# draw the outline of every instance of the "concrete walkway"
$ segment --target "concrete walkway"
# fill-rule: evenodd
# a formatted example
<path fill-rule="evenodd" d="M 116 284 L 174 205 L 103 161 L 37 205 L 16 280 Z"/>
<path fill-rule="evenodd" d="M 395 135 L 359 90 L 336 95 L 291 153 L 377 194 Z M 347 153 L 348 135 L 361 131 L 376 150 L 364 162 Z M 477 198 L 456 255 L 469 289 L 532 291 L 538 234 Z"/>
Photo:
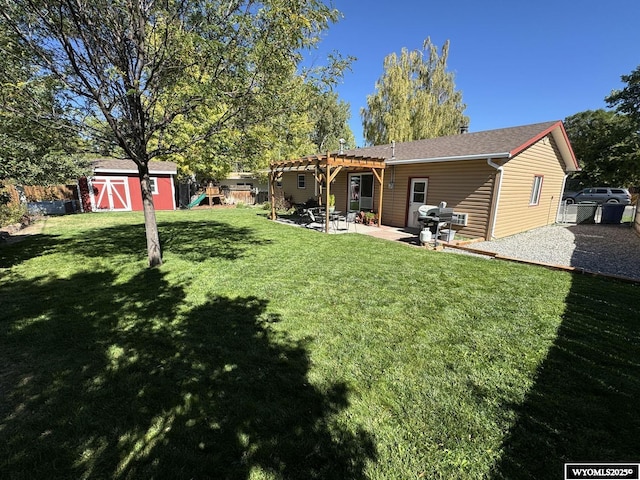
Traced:
<path fill-rule="evenodd" d="M 357 233 L 392 241 L 397 241 L 416 246 L 420 246 L 418 239 L 419 228 L 394 227 L 383 225 L 379 227 L 360 224 L 352 225 L 347 225 L 343 220 L 338 223 L 330 225 L 329 234 L 334 234 Z M 321 232 L 325 231 L 324 223 L 315 222 L 307 224 L 297 222 L 293 219 L 282 217 L 278 217 L 277 221 L 284 223 L 314 230 Z"/>

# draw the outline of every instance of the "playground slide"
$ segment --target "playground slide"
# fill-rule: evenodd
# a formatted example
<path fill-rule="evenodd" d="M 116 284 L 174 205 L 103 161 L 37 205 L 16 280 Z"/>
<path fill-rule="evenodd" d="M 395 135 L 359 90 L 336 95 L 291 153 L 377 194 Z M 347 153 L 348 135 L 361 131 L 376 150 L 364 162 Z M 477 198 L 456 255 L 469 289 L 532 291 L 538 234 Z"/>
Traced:
<path fill-rule="evenodd" d="M 202 200 L 206 197 L 206 193 L 202 193 L 194 200 L 190 203 L 189 202 L 188 208 L 190 209 L 195 206 L 198 206 Z"/>

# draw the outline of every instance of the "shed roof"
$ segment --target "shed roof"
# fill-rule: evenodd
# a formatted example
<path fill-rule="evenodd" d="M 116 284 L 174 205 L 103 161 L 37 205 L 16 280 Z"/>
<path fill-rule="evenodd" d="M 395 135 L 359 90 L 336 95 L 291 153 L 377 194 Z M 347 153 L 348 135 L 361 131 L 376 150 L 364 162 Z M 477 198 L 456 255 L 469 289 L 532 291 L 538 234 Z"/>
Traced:
<path fill-rule="evenodd" d="M 571 147 L 565 130 L 561 121 L 552 121 L 535 124 L 447 136 L 407 142 L 397 142 L 394 147 L 390 144 L 347 150 L 344 154 L 361 155 L 384 158 L 388 165 L 414 163 L 423 163 L 486 158 L 499 158 L 510 159 L 547 135 L 551 134 L 559 148 L 565 167 L 566 171 L 579 171 L 578 163 Z"/>
<path fill-rule="evenodd" d="M 101 158 L 92 161 L 92 165 L 94 173 L 121 173 L 138 172 L 138 168 L 136 164 L 133 160 L 127 159 Z M 149 171 L 153 174 L 177 174 L 177 166 L 174 162 L 160 161 L 149 161 Z"/>

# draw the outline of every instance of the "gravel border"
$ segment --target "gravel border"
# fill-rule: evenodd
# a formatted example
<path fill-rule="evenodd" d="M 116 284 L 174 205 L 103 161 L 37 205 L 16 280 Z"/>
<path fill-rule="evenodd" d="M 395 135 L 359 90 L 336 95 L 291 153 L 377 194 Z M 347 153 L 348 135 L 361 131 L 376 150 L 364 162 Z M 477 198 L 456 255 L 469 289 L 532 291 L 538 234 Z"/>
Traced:
<path fill-rule="evenodd" d="M 587 271 L 625 277 L 640 281 L 640 236 L 629 225 L 584 225 L 565 225 L 558 224 L 539 228 L 497 240 L 467 244 L 469 248 L 522 260 L 579 268 Z"/>

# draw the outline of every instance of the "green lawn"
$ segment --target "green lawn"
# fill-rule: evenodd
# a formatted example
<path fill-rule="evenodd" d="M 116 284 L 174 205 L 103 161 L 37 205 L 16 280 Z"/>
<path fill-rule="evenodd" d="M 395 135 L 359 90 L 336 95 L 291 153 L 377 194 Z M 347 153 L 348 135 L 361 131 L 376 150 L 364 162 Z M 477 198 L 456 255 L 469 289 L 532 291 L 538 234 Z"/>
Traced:
<path fill-rule="evenodd" d="M 529 266 L 424 250 L 356 234 L 328 235 L 267 221 L 264 211 L 255 209 L 158 212 L 165 264 L 160 269 L 148 270 L 141 214 L 93 214 L 50 218 L 42 234 L 0 250 L 0 479 L 140 479 L 276 479 L 561 478 L 564 460 L 595 461 L 640 460 L 640 381 L 639 286 Z"/>

